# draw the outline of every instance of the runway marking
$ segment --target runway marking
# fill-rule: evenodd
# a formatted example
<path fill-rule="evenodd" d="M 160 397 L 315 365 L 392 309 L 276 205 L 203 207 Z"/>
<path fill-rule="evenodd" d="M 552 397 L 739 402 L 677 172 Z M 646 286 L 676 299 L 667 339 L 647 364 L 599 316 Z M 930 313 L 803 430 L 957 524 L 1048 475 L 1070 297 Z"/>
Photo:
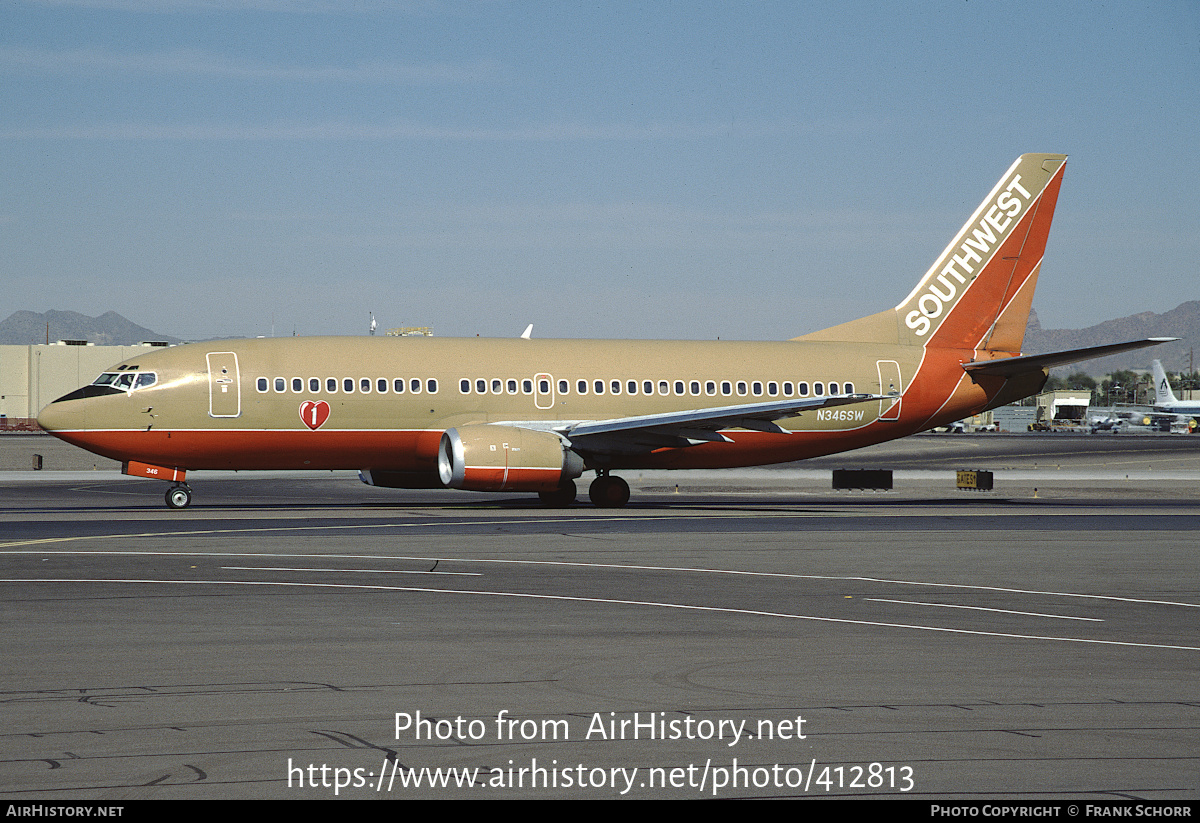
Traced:
<path fill-rule="evenodd" d="M 1186 646 L 1097 639 L 1045 636 L 963 629 L 782 613 L 757 610 L 660 602 L 514 592 L 462 590 L 355 584 L 340 584 L 295 582 L 188 580 L 57 578 L 0 578 L 0 583 L 93 583 L 116 584 L 245 586 L 344 589 L 461 595 L 635 606 L 686 610 L 794 620 L 949 633 L 999 638 L 1187 651 L 1200 651 L 1200 646 Z"/>
<path fill-rule="evenodd" d="M 1097 622 L 1106 622 L 1102 619 L 1018 611 L 1012 610 L 962 605 L 958 604 L 929 603 L 925 602 L 887 599 L 880 598 L 861 598 L 867 601 L 911 605 L 961 609 L 1003 613 L 1018 615 Z"/>
<path fill-rule="evenodd" d="M 1200 608 L 1200 603 L 1193 603 L 1093 594 L 946 583 L 852 576 L 813 575 L 779 572 L 762 572 L 742 570 L 565 561 L 390 555 L 265 553 L 243 552 L 161 552 L 121 550 L 108 551 L 68 550 L 45 552 L 18 550 L 14 551 L 0 551 L 0 555 L 23 555 L 36 554 L 136 556 L 159 557 L 228 557 L 384 560 L 400 560 L 430 562 L 490 563 L 501 564 L 603 568 L 636 571 L 660 571 L 790 579 L 801 579 L 881 583 L 910 586 L 920 586 L 1085 599 L 1091 599 L 1188 608 Z"/>
<path fill-rule="evenodd" d="M 580 523 L 641 522 L 644 518 L 625 516 L 599 516 L 557 519 L 550 521 L 531 517 L 519 519 L 449 522 L 444 519 L 418 523 L 406 522 L 390 523 L 301 525 L 266 527 L 187 530 L 172 531 L 65 536 L 13 541 L 0 543 L 0 550 L 15 547 L 95 540 L 183 537 L 210 535 L 243 534 L 301 531 L 444 527 L 448 525 L 462 526 L 522 525 L 531 522 L 559 524 L 568 523 Z M 699 514 L 688 516 L 709 519 L 723 519 L 729 515 L 709 515 Z M 827 513 L 802 514 L 791 513 L 791 517 L 825 517 Z M 736 518 L 751 518 L 753 514 L 747 513 Z M 0 551 L 0 554 L 21 553 Z"/>
<path fill-rule="evenodd" d="M 329 568 L 299 568 L 277 567 L 234 567 L 223 566 L 221 570 L 255 570 L 293 572 L 328 572 L 374 574 L 406 574 L 429 575 L 464 576 L 483 576 L 482 573 L 433 571 L 386 569 L 351 569 Z"/>

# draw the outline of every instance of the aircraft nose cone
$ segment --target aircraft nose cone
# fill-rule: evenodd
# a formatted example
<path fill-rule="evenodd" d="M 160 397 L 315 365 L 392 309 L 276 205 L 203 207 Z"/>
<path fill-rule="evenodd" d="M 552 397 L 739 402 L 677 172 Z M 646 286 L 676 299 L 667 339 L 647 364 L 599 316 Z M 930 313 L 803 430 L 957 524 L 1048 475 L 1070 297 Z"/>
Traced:
<path fill-rule="evenodd" d="M 71 404 L 59 402 L 54 402 L 43 408 L 37 417 L 37 424 L 44 430 L 52 433 L 62 430 L 82 427 L 83 417 L 81 411 L 68 408 Z"/>

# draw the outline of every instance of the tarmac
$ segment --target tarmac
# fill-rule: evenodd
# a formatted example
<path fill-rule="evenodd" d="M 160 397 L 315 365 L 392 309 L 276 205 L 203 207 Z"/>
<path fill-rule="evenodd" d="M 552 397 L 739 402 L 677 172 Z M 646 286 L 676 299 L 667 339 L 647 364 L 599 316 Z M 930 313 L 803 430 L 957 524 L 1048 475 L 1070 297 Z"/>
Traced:
<path fill-rule="evenodd" d="M 531 496 L 372 489 L 346 473 L 190 473 L 196 501 L 185 511 L 168 510 L 161 499 L 165 484 L 129 478 L 48 437 L 0 438 L 0 508 L 0 584 L 6 665 L 0 672 L 0 782 L 7 800 L 399 798 L 903 798 L 943 801 L 1196 801 L 1200 796 L 1200 565 L 1194 543 L 1200 521 L 1200 437 L 929 435 L 805 464 L 724 472 L 624 473 L 634 492 L 626 509 L 542 509 Z M 833 491 L 830 469 L 894 467 L 892 491 Z M 955 469 L 993 470 L 994 492 L 960 491 Z M 24 468 L 42 453 L 42 471 Z"/>

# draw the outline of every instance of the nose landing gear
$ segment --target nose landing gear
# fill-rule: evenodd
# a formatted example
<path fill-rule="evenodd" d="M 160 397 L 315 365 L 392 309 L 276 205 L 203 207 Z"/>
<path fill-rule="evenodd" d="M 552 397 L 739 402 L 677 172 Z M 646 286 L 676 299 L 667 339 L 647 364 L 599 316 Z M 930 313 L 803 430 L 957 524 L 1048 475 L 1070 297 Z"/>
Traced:
<path fill-rule="evenodd" d="M 175 509 L 183 509 L 190 505 L 192 497 L 192 491 L 187 484 L 177 484 L 168 489 L 165 495 L 165 501 L 168 507 Z"/>

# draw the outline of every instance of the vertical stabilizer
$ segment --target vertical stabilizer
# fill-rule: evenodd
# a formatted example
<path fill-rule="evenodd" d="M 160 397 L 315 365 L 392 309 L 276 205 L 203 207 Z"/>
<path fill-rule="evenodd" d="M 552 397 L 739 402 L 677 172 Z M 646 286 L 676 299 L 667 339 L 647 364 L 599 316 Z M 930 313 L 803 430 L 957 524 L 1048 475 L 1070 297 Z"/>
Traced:
<path fill-rule="evenodd" d="M 1020 349 L 1067 156 L 1052 154 L 1025 154 L 1015 162 L 951 242 L 910 295 L 896 307 L 901 323 L 901 338 L 918 345 L 1014 352 Z"/>
<path fill-rule="evenodd" d="M 1164 406 L 1177 403 L 1178 401 L 1171 388 L 1162 365 L 1158 359 L 1152 361 L 1152 373 L 1154 381 L 1155 393 L 1155 405 Z"/>
<path fill-rule="evenodd" d="M 894 310 L 887 311 L 793 339 L 892 343 L 1013 353 L 1020 352 L 1067 155 L 1055 154 L 1028 154 L 1020 156 L 996 185 L 914 289 Z"/>

